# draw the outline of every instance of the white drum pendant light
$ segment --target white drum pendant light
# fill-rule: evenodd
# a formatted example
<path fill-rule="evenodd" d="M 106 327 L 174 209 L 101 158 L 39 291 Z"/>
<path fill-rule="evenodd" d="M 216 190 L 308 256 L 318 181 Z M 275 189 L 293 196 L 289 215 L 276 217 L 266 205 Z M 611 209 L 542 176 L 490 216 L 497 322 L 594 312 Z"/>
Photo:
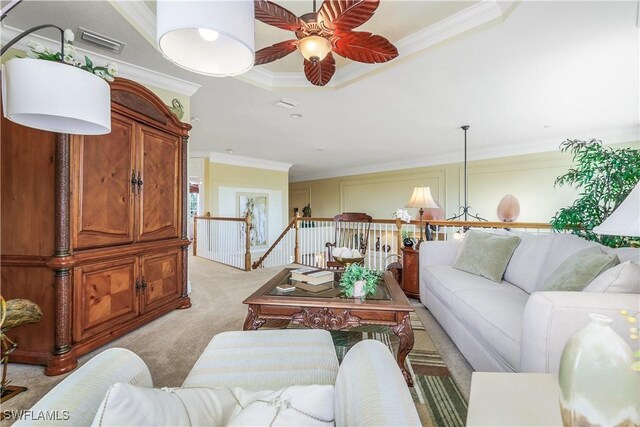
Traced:
<path fill-rule="evenodd" d="M 111 116 L 110 87 L 106 81 L 82 69 L 59 62 L 27 58 L 13 58 L 2 66 L 2 91 L 3 113 L 10 121 L 29 127 L 54 132 L 87 135 L 108 134 L 111 129 Z"/>
<path fill-rule="evenodd" d="M 193 72 L 215 76 L 229 76 L 241 74 L 248 71 L 253 66 L 255 50 L 254 45 L 254 2 L 250 0 L 223 0 L 191 1 L 157 0 L 157 39 L 160 49 L 167 58 L 179 66 Z"/>

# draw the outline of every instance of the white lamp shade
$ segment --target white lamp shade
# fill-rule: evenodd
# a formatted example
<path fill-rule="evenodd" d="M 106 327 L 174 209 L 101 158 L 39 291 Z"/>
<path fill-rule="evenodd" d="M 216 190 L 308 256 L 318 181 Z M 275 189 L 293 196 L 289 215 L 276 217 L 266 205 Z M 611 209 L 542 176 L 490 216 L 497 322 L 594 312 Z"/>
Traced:
<path fill-rule="evenodd" d="M 166 57 L 177 65 L 190 71 L 213 76 L 229 76 L 241 74 L 249 70 L 253 66 L 255 54 L 254 41 L 254 2 L 250 0 L 225 0 L 191 1 L 159 0 L 157 4 L 157 39 L 159 47 Z"/>
<path fill-rule="evenodd" d="M 595 233 L 604 235 L 640 237 L 640 181 L 625 199 L 603 223 L 593 229 Z"/>
<path fill-rule="evenodd" d="M 28 127 L 61 133 L 88 135 L 108 134 L 111 130 L 111 115 L 110 88 L 107 82 L 95 75 L 79 68 L 59 62 L 28 58 L 13 58 L 2 66 L 2 99 L 4 116 L 11 121 Z"/>
<path fill-rule="evenodd" d="M 406 207 L 413 208 L 437 208 L 439 207 L 433 199 L 431 194 L 430 187 L 414 187 L 413 193 L 410 199 L 407 203 Z"/>

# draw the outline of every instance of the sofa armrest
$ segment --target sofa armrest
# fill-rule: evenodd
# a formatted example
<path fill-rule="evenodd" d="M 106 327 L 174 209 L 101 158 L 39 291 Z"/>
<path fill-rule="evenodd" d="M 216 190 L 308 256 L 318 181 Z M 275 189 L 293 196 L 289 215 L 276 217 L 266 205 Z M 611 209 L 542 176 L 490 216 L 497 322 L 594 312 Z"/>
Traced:
<path fill-rule="evenodd" d="M 421 266 L 436 265 L 452 265 L 456 259 L 461 243 L 460 241 L 425 241 L 421 243 L 420 248 L 419 261 Z"/>
<path fill-rule="evenodd" d="M 335 385 L 335 422 L 337 426 L 421 426 L 417 411 L 406 383 L 396 361 L 387 347 L 377 340 L 364 340 L 352 347 L 344 358 L 338 372 Z"/>
<path fill-rule="evenodd" d="M 71 374 L 51 390 L 17 421 L 13 426 L 86 426 L 90 425 L 108 389 L 117 382 L 126 383 L 142 387 L 153 387 L 151 375 L 147 367 L 140 357 L 128 350 L 120 348 L 112 348 L 98 354 Z M 56 420 L 49 419 L 52 415 Z"/>
<path fill-rule="evenodd" d="M 529 372 L 554 373 L 558 372 L 561 355 L 567 340 L 590 322 L 588 314 L 595 313 L 610 317 L 613 321 L 611 326 L 615 332 L 627 341 L 631 346 L 632 342 L 629 337 L 629 323 L 618 313 L 622 308 L 631 311 L 640 311 L 640 295 L 636 294 L 579 292 L 535 292 L 529 298 L 524 311 L 522 326 L 521 372 Z"/>

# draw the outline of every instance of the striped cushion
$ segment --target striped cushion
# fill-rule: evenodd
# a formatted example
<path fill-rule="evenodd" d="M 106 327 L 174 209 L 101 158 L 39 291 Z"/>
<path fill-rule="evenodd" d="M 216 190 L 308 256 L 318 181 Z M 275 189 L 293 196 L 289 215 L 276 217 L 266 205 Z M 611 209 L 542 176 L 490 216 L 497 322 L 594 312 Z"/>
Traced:
<path fill-rule="evenodd" d="M 197 361 L 183 384 L 183 387 L 239 387 L 250 390 L 273 390 L 295 385 L 308 385 L 312 384 L 333 385 L 338 371 L 338 363 L 330 333 L 323 330 L 262 330 L 260 331 L 225 332 L 215 336 Z"/>
<path fill-rule="evenodd" d="M 140 387 L 152 387 L 153 383 L 148 369 L 142 359 L 129 350 L 120 348 L 111 348 L 95 356 L 62 381 L 32 407 L 28 417 L 16 422 L 14 426 L 89 426 L 108 389 L 116 382 L 126 383 Z M 55 414 L 57 419 L 53 420 L 47 418 L 40 414 Z"/>
<path fill-rule="evenodd" d="M 387 347 L 377 340 L 364 340 L 353 346 L 343 359 L 335 385 L 335 418 L 336 426 L 421 426 L 420 420 L 409 390 L 401 372 L 394 358 Z"/>

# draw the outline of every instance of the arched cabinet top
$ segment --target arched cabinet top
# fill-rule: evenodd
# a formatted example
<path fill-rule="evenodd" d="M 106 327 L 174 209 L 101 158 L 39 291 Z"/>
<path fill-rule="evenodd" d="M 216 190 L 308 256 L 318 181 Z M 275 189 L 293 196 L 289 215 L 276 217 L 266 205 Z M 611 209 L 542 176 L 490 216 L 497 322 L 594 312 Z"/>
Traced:
<path fill-rule="evenodd" d="M 111 89 L 111 93 L 112 109 L 124 112 L 131 112 L 135 114 L 138 119 L 149 125 L 181 135 L 186 136 L 191 128 L 191 125 L 180 121 L 169 109 L 167 105 L 153 92 L 140 84 L 123 78 L 118 78 L 110 83 Z"/>

